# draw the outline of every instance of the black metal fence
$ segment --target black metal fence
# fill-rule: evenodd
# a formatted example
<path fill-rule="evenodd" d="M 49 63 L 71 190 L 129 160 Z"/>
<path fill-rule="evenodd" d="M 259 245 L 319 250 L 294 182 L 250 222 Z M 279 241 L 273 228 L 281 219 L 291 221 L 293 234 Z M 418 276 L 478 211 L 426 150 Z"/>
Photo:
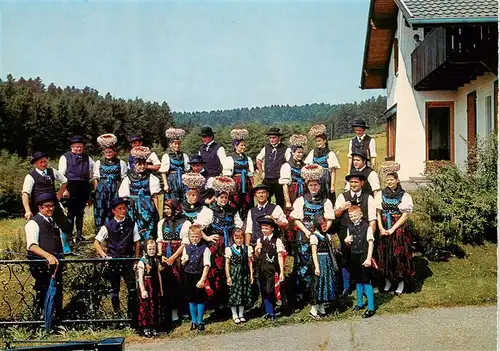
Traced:
<path fill-rule="evenodd" d="M 88 324 L 99 323 L 131 323 L 127 313 L 127 292 L 123 279 L 120 284 L 120 312 L 112 307 L 110 292 L 111 286 L 109 280 L 110 274 L 114 274 L 112 267 L 118 264 L 132 264 L 138 260 L 134 258 L 94 259 L 62 259 L 58 261 L 63 271 L 62 283 L 63 289 L 63 305 L 59 323 L 65 324 L 78 323 Z M 43 324 L 43 311 L 37 308 L 35 300 L 36 293 L 34 287 L 35 281 L 30 272 L 30 265 L 37 264 L 47 264 L 47 260 L 0 260 L 0 327 L 20 325 L 36 325 Z"/>

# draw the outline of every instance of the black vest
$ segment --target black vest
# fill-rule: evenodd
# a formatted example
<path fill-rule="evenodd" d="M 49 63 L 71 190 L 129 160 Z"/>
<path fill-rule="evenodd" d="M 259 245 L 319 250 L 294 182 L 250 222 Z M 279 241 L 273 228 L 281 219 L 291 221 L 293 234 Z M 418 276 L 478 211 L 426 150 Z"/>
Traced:
<path fill-rule="evenodd" d="M 286 159 L 285 154 L 286 154 L 287 146 L 282 143 L 279 143 L 273 153 L 273 148 L 269 143 L 265 147 L 265 179 L 280 179 L 280 174 L 281 166 L 286 163 Z"/>
<path fill-rule="evenodd" d="M 205 162 L 204 168 L 206 172 L 205 176 L 208 180 L 209 177 L 219 176 L 222 171 L 222 165 L 220 160 L 217 154 L 218 150 L 221 146 L 215 140 L 209 147 L 207 152 L 206 145 L 202 144 L 199 149 L 202 160 Z"/>
<path fill-rule="evenodd" d="M 356 150 L 362 150 L 366 151 L 366 154 L 368 158 L 368 160 L 371 158 L 369 146 L 372 138 L 370 136 L 366 135 L 365 134 L 362 141 L 360 142 L 357 137 L 357 136 L 352 139 L 351 140 L 351 152 L 355 151 Z"/>
<path fill-rule="evenodd" d="M 205 244 L 200 244 L 196 245 L 190 244 L 186 247 L 186 252 L 188 256 L 188 262 L 184 268 L 184 272 L 191 274 L 201 274 L 204 267 L 203 262 L 203 258 L 206 247 L 207 248 Z"/>
<path fill-rule="evenodd" d="M 259 257 L 260 264 L 272 264 L 277 272 L 279 272 L 279 267 L 277 247 L 276 242 L 277 244 L 277 238 L 276 234 L 273 234 L 273 237 L 269 240 L 264 239 L 264 237 L 261 237 L 261 243 L 262 245 Z"/>
<path fill-rule="evenodd" d="M 356 254 L 367 255 L 368 251 L 367 232 L 369 225 L 367 221 L 362 221 L 359 225 L 355 226 L 351 221 L 348 226 L 349 234 L 353 237 L 353 241 L 351 244 L 351 253 Z"/>
<path fill-rule="evenodd" d="M 33 213 L 37 213 L 39 209 L 35 205 L 35 201 L 41 194 L 46 193 L 50 193 L 56 196 L 55 185 L 55 179 L 54 172 L 52 168 L 46 168 L 47 176 L 44 176 L 40 174 L 34 169 L 28 174 L 34 179 L 34 183 L 32 191 L 30 195 L 31 208 Z"/>
<path fill-rule="evenodd" d="M 365 174 L 366 180 L 364 181 L 364 185 L 362 189 L 362 192 L 373 196 L 373 190 L 368 180 L 368 176 L 373 172 L 373 169 L 371 167 L 367 166 L 365 166 L 363 170 L 359 172 L 362 173 L 364 176 Z"/>
<path fill-rule="evenodd" d="M 358 206 L 359 204 L 362 211 L 364 221 L 368 221 L 368 200 L 370 195 L 365 193 L 362 190 L 361 196 L 358 200 Z M 348 212 L 347 210 L 342 213 L 341 218 L 341 225 L 346 227 L 348 226 L 350 222 Z M 344 198 L 346 202 L 352 201 L 351 193 L 352 192 L 348 191 L 343 193 Z"/>
<path fill-rule="evenodd" d="M 119 223 L 114 218 L 105 225 L 108 232 L 107 244 L 108 250 L 108 255 L 115 258 L 122 257 L 134 257 L 134 231 L 135 223 L 128 218 L 123 221 Z"/>
<path fill-rule="evenodd" d="M 32 219 L 38 224 L 39 228 L 39 242 L 38 246 L 49 253 L 53 255 L 59 255 L 63 253 L 63 251 L 59 228 L 49 223 L 41 214 L 37 214 Z"/>
<path fill-rule="evenodd" d="M 64 157 L 66 158 L 67 166 L 66 176 L 68 180 L 89 181 L 89 156 L 85 154 L 77 155 L 71 152 L 65 152 Z"/>
<path fill-rule="evenodd" d="M 251 208 L 250 210 L 252 221 L 252 233 L 251 244 L 255 244 L 258 238 L 262 238 L 262 233 L 260 225 L 258 221 L 263 217 L 272 215 L 273 212 L 276 207 L 276 205 L 268 202 L 263 209 L 264 210 L 259 210 L 258 206 Z"/>

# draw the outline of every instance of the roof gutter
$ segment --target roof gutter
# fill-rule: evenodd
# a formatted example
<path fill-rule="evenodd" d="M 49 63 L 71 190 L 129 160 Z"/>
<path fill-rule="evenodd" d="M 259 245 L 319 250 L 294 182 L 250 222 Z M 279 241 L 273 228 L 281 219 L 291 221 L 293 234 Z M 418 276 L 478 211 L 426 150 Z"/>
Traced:
<path fill-rule="evenodd" d="M 364 54 L 363 61 L 361 76 L 360 88 L 363 90 L 365 89 L 364 84 L 365 86 L 365 74 L 366 64 L 368 56 L 368 52 L 371 35 L 371 26 L 370 22 L 373 15 L 374 8 L 376 0 L 370 0 L 370 6 L 369 10 L 367 28 L 365 40 Z"/>
<path fill-rule="evenodd" d="M 408 23 L 412 26 L 440 25 L 455 24 L 469 24 L 492 23 L 498 23 L 498 17 L 474 17 L 470 18 L 407 18 Z"/>

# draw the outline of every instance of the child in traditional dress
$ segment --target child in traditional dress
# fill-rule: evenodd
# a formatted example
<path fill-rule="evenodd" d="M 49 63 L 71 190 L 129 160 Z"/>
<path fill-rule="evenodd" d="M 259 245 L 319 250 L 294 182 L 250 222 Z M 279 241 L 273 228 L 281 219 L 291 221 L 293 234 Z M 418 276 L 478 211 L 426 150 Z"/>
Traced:
<path fill-rule="evenodd" d="M 312 252 L 313 266 L 314 274 L 312 278 L 311 299 L 311 307 L 310 316 L 314 319 L 318 319 L 326 314 L 325 309 L 325 303 L 334 301 L 337 297 L 336 271 L 338 271 L 338 266 L 335 258 L 331 240 L 331 235 L 326 233 L 327 229 L 327 222 L 325 218 L 317 215 L 314 219 L 314 231 L 310 238 L 310 243 Z"/>
<path fill-rule="evenodd" d="M 236 229 L 233 233 L 233 245 L 225 248 L 225 268 L 227 285 L 229 286 L 229 301 L 228 305 L 231 307 L 232 317 L 235 324 L 247 322 L 243 314 L 245 306 L 251 304 L 251 286 L 253 283 L 253 266 L 248 254 L 248 249 L 244 242 L 245 237 L 242 229 Z"/>
<path fill-rule="evenodd" d="M 279 283 L 283 282 L 284 278 L 284 266 L 283 253 L 285 249 L 281 239 L 276 236 L 274 232 L 278 227 L 273 219 L 266 216 L 259 220 L 263 236 L 257 240 L 256 253 L 258 260 L 257 268 L 262 298 L 266 313 L 265 317 L 272 320 L 276 319 L 275 308 L 276 293 L 275 290 L 275 274 L 279 273 Z"/>
<path fill-rule="evenodd" d="M 371 283 L 371 278 L 372 274 L 371 269 L 374 244 L 374 238 L 372 229 L 367 221 L 363 219 L 361 208 L 358 206 L 351 206 L 348 211 L 350 220 L 345 241 L 347 245 L 350 245 L 350 266 L 351 278 L 356 282 L 357 303 L 353 310 L 358 311 L 364 308 L 363 299 L 363 294 L 367 295 L 368 307 L 362 316 L 364 318 L 372 317 L 375 313 L 375 304 L 373 287 Z"/>
<path fill-rule="evenodd" d="M 189 303 L 189 308 L 192 321 L 190 330 L 196 330 L 203 331 L 205 328 L 203 321 L 203 317 L 205 309 L 205 303 L 207 296 L 205 289 L 205 281 L 207 277 L 210 266 L 211 252 L 204 243 L 201 243 L 202 235 L 202 229 L 200 225 L 192 225 L 189 229 L 189 237 L 190 243 L 183 251 L 181 262 L 184 267 L 184 291 L 186 298 Z"/>
<path fill-rule="evenodd" d="M 145 255 L 138 261 L 138 279 L 140 294 L 138 321 L 138 325 L 142 330 L 144 336 L 149 337 L 155 336 L 159 321 L 159 305 L 160 298 L 163 294 L 162 283 L 162 279 L 160 273 L 160 261 L 156 253 L 156 242 L 152 239 L 147 240 L 147 247 Z"/>

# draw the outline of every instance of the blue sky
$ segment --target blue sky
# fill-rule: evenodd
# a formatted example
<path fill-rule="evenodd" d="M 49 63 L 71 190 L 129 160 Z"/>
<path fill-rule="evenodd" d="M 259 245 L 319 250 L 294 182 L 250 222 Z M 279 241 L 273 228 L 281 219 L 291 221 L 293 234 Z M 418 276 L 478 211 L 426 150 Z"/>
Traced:
<path fill-rule="evenodd" d="M 149 101 L 167 102 L 173 111 L 194 111 L 288 104 L 295 105 L 318 102 L 333 103 L 349 102 L 384 93 L 380 90 L 362 91 L 359 87 L 369 0 L 316 2 L 110 2 L 74 1 L 52 2 L 12 2 L 0 0 L 1 22 L 1 50 L 0 75 L 3 80 L 9 72 L 16 77 L 41 77 L 47 86 L 51 81 L 60 86 L 93 87 L 103 95 L 109 92 L 115 97 L 130 98 L 139 97 Z"/>

